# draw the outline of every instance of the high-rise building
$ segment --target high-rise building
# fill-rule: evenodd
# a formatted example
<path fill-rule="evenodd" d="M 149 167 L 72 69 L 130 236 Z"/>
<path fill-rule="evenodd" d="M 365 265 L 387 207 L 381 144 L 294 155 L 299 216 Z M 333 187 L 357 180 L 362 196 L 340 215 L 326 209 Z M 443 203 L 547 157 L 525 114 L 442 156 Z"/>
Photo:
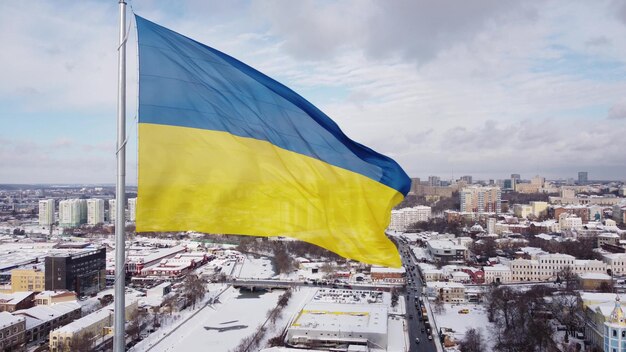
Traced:
<path fill-rule="evenodd" d="M 81 224 L 86 223 L 87 219 L 87 203 L 85 199 L 70 199 L 66 200 L 59 201 L 59 226 L 72 227 L 77 226 Z"/>
<path fill-rule="evenodd" d="M 531 184 L 536 185 L 540 187 L 543 187 L 545 183 L 545 177 L 542 177 L 538 175 L 531 179 Z"/>
<path fill-rule="evenodd" d="M 136 217 L 136 204 L 137 198 L 129 198 L 128 201 L 128 207 L 129 213 L 128 220 L 134 222 Z"/>
<path fill-rule="evenodd" d="M 588 183 L 588 172 L 586 171 L 580 171 L 582 172 L 578 172 L 578 184 L 583 185 Z"/>
<path fill-rule="evenodd" d="M 515 190 L 516 185 L 517 183 L 515 178 L 510 178 L 512 179 L 505 179 L 503 182 L 503 189 L 508 190 Z"/>
<path fill-rule="evenodd" d="M 428 182 L 429 186 L 441 186 L 441 181 L 440 177 L 436 176 L 429 176 L 428 178 Z"/>
<path fill-rule="evenodd" d="M 87 202 L 87 223 L 90 225 L 95 225 L 100 223 L 104 223 L 104 199 L 88 199 Z"/>
<path fill-rule="evenodd" d="M 496 233 L 495 228 L 496 222 L 496 218 L 488 218 L 487 221 L 487 233 L 490 234 L 494 234 Z"/>
<path fill-rule="evenodd" d="M 488 213 L 494 213 L 499 214 L 501 211 L 501 190 L 497 187 L 489 187 L 471 186 L 463 188 L 459 193 L 461 206 L 461 212 Z"/>
<path fill-rule="evenodd" d="M 106 282 L 106 249 L 103 247 L 98 249 L 69 254 L 62 254 L 45 257 L 45 289 L 51 291 L 63 289 L 73 291 L 79 296 L 94 294 L 104 289 Z"/>
<path fill-rule="evenodd" d="M 465 175 L 460 178 L 460 180 L 466 182 L 467 184 L 471 184 L 473 183 L 472 180 L 472 176 L 470 175 Z"/>
<path fill-rule="evenodd" d="M 49 199 L 45 200 L 39 200 L 39 225 L 44 226 L 48 226 L 54 223 L 55 217 L 55 203 L 53 199 Z"/>
<path fill-rule="evenodd" d="M 115 222 L 116 214 L 116 200 L 114 199 L 110 199 L 108 202 L 109 206 L 108 219 L 110 223 L 114 223 Z"/>
<path fill-rule="evenodd" d="M 420 194 L 419 189 L 421 185 L 421 181 L 420 178 L 411 178 L 411 185 L 410 192 L 408 193 L 415 194 Z"/>
<path fill-rule="evenodd" d="M 511 177 L 510 178 L 515 180 L 517 181 L 521 180 L 521 175 L 519 174 L 511 174 Z"/>

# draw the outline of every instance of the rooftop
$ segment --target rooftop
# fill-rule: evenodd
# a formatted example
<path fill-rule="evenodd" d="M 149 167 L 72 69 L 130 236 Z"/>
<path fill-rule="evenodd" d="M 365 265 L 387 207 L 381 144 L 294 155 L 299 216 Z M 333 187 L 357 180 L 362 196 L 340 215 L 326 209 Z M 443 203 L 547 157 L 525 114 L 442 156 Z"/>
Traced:
<path fill-rule="evenodd" d="M 21 322 L 19 321 L 24 321 L 24 317 L 17 317 L 10 313 L 3 311 L 4 312 L 0 312 L 0 328 L 3 328 Z"/>

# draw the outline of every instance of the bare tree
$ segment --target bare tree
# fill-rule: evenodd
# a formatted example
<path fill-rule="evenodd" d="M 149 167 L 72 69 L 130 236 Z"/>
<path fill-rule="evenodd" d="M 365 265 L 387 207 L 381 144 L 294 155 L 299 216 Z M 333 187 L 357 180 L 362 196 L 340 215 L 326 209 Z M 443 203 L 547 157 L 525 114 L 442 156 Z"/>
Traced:
<path fill-rule="evenodd" d="M 573 335 L 584 323 L 580 317 L 582 312 L 579 303 L 577 295 L 559 295 L 553 297 L 551 308 L 554 316 L 558 321 L 567 328 L 566 335 Z"/>
<path fill-rule="evenodd" d="M 70 351 L 75 352 L 88 352 L 92 351 L 92 348 L 94 341 L 95 334 L 90 331 L 76 333 L 71 340 L 68 346 Z"/>
<path fill-rule="evenodd" d="M 433 304 L 433 312 L 436 314 L 440 315 L 445 313 L 446 309 L 443 301 L 439 295 L 435 300 Z"/>
<path fill-rule="evenodd" d="M 184 295 L 187 300 L 188 304 L 192 304 L 192 309 L 195 309 L 195 305 L 198 300 L 203 298 L 206 292 L 206 287 L 204 283 L 197 275 L 193 274 L 188 274 L 185 279 L 183 283 L 183 289 Z"/>
<path fill-rule="evenodd" d="M 170 316 L 173 312 L 175 305 L 177 297 L 176 295 L 170 294 L 169 295 L 165 297 L 161 305 L 162 308 L 167 309 L 167 311 Z"/>
<path fill-rule="evenodd" d="M 557 275 L 557 282 L 559 281 L 565 284 L 565 292 L 572 292 L 578 288 L 578 276 L 574 271 L 571 266 L 568 265 L 561 270 Z"/>
<path fill-rule="evenodd" d="M 485 350 L 485 344 L 484 339 L 480 330 L 475 328 L 469 328 L 466 332 L 463 338 L 460 343 L 460 350 L 463 352 L 481 352 Z"/>
<path fill-rule="evenodd" d="M 136 310 L 131 314 L 129 323 L 126 328 L 126 333 L 134 340 L 138 340 L 141 332 L 145 317 L 145 313 L 140 310 Z"/>

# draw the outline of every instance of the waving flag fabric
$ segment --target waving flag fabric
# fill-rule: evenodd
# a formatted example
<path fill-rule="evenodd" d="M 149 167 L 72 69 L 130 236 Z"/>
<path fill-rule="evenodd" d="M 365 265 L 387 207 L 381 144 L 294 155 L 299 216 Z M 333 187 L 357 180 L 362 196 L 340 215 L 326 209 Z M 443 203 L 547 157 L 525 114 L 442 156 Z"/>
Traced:
<path fill-rule="evenodd" d="M 391 208 L 401 201 L 410 188 L 410 179 L 395 161 L 349 139 L 329 117 L 292 90 L 226 54 L 137 16 L 139 55 L 139 133 L 138 198 L 136 221 L 137 231 L 195 231 L 213 233 L 291 237 L 321 246 L 347 258 L 369 263 L 396 267 L 401 264 L 397 249 L 384 233 L 389 221 Z"/>

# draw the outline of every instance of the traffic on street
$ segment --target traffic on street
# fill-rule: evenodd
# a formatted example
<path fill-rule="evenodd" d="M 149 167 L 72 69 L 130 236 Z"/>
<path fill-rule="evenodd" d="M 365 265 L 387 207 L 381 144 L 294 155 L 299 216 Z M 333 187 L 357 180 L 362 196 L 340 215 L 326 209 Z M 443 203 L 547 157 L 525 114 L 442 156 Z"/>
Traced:
<path fill-rule="evenodd" d="M 409 333 L 410 346 L 409 351 L 416 352 L 433 352 L 437 351 L 435 343 L 438 343 L 433 339 L 438 339 L 438 333 L 433 330 L 432 322 L 429 319 L 424 303 L 424 297 L 422 296 L 423 288 L 423 282 L 414 256 L 407 244 L 400 242 L 398 244 L 402 259 L 403 264 L 406 270 L 406 311 Z"/>

